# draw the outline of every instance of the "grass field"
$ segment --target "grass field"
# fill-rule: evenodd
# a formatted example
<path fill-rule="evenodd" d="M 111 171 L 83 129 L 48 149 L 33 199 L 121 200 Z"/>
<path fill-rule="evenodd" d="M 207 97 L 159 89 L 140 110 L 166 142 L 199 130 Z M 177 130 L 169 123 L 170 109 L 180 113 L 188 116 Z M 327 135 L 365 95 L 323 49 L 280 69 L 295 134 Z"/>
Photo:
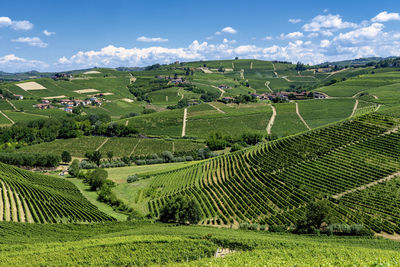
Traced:
<path fill-rule="evenodd" d="M 355 103 L 355 99 L 327 99 L 323 100 L 316 100 L 302 101 L 298 101 L 299 108 L 299 112 L 310 127 L 313 128 L 321 126 L 341 120 L 345 119 L 351 115 Z"/>
<path fill-rule="evenodd" d="M 277 113 L 276 118 L 271 130 L 271 133 L 279 137 L 293 134 L 307 130 L 306 126 L 305 126 L 296 113 L 295 103 L 280 103 L 274 105 Z"/>

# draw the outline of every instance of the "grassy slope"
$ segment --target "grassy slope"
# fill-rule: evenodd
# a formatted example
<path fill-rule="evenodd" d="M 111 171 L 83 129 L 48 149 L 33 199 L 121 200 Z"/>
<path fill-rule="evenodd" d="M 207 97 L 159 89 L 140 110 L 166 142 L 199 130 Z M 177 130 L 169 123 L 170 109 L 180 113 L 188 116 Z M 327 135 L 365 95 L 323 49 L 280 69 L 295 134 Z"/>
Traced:
<path fill-rule="evenodd" d="M 279 137 L 294 134 L 302 131 L 306 131 L 307 129 L 296 113 L 295 107 L 295 103 L 279 103 L 274 105 L 277 113 L 274 125 L 272 126 L 271 133 Z"/>

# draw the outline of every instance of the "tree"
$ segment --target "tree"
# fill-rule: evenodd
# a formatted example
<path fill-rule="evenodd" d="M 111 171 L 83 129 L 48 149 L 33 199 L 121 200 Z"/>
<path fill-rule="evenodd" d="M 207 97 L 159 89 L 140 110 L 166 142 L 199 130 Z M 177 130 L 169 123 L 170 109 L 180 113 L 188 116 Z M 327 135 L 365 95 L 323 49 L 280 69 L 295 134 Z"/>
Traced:
<path fill-rule="evenodd" d="M 92 191 L 95 191 L 100 188 L 106 183 L 106 179 L 108 178 L 108 173 L 106 170 L 98 168 L 91 172 L 87 174 L 87 181 Z"/>
<path fill-rule="evenodd" d="M 186 197 L 182 196 L 177 196 L 167 202 L 160 212 L 160 221 L 168 223 L 191 224 L 197 224 L 201 219 L 201 212 L 199 204 L 195 201 Z"/>
<path fill-rule="evenodd" d="M 68 163 L 72 160 L 70 153 L 67 151 L 63 151 L 61 155 L 61 158 L 63 162 Z"/>
<path fill-rule="evenodd" d="M 316 200 L 308 203 L 306 210 L 302 217 L 297 223 L 296 232 L 301 233 L 312 233 L 315 229 L 320 229 L 323 224 L 328 224 L 333 222 L 334 218 L 330 202 L 326 199 Z"/>
<path fill-rule="evenodd" d="M 80 171 L 79 162 L 76 158 L 72 163 L 68 169 L 68 173 L 72 176 L 77 177 Z"/>
<path fill-rule="evenodd" d="M 109 151 L 107 152 L 107 156 L 110 162 L 111 160 L 112 162 L 113 156 L 113 151 Z"/>
<path fill-rule="evenodd" d="M 102 156 L 101 152 L 97 151 L 93 151 L 91 152 L 87 152 L 85 153 L 85 157 L 89 159 L 89 161 L 90 161 L 98 165 L 100 165 L 100 161 L 102 157 Z"/>

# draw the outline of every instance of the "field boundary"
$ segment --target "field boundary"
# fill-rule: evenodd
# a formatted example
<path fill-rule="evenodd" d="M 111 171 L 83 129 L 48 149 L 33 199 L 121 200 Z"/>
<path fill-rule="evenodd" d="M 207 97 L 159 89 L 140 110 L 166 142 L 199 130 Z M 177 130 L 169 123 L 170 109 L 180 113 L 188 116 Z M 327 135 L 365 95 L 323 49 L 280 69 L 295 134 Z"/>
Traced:
<path fill-rule="evenodd" d="M 185 108 L 184 111 L 183 121 L 182 130 L 182 137 L 184 137 L 186 133 L 186 128 L 187 112 L 187 108 Z"/>
<path fill-rule="evenodd" d="M 129 155 L 129 157 L 134 153 L 137 147 L 141 141 L 142 139 L 139 138 L 138 142 L 137 143 L 134 147 Z"/>
<path fill-rule="evenodd" d="M 359 101 L 356 99 L 355 102 L 352 113 L 350 116 L 350 117 L 354 117 L 355 114 L 358 106 Z"/>
<path fill-rule="evenodd" d="M 308 129 L 308 130 L 312 130 L 311 129 L 304 119 L 301 115 L 299 111 L 298 103 L 296 101 L 295 105 L 296 103 L 296 112 L 298 116 L 303 123 Z"/>
<path fill-rule="evenodd" d="M 217 107 L 210 103 L 208 103 L 209 105 L 219 112 L 224 114 L 227 113 L 223 111 Z"/>
<path fill-rule="evenodd" d="M 350 194 L 360 190 L 364 190 L 368 188 L 384 182 L 389 181 L 400 176 L 400 172 L 398 172 L 383 178 L 367 184 L 360 186 L 356 188 L 351 189 L 346 191 L 332 196 L 332 198 L 338 199 L 348 194 Z"/>
<path fill-rule="evenodd" d="M 4 113 L 2 113 L 4 112 L 0 110 L 0 113 L 13 124 L 15 124 L 15 122 Z"/>
<path fill-rule="evenodd" d="M 268 123 L 266 130 L 268 134 L 271 134 L 271 130 L 275 120 L 277 114 L 276 109 L 273 105 L 270 104 L 270 106 L 272 109 L 272 115 Z"/>
<path fill-rule="evenodd" d="M 97 147 L 96 151 L 98 151 L 108 142 L 110 138 L 106 138 L 103 143 L 98 146 L 100 147 Z"/>

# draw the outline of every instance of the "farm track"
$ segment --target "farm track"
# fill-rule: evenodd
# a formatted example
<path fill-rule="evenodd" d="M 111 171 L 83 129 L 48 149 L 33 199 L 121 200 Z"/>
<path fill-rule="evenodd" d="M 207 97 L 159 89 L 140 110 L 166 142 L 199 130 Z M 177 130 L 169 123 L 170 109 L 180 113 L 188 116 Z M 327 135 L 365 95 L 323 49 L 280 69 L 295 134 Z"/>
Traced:
<path fill-rule="evenodd" d="M 220 97 L 222 98 L 224 93 L 225 93 L 225 90 L 222 89 L 216 86 L 212 85 L 211 87 L 218 89 L 221 93 Z"/>
<path fill-rule="evenodd" d="M 0 185 L 0 221 L 3 221 L 3 216 L 4 212 L 3 214 L 4 209 L 3 196 L 2 198 L 3 191 L 2 193 L 2 188 Z"/>
<path fill-rule="evenodd" d="M 183 121 L 182 130 L 182 137 L 184 137 L 186 133 L 186 128 L 187 112 L 187 108 L 185 108 L 184 111 Z"/>
<path fill-rule="evenodd" d="M 7 98 L 5 99 L 7 103 L 11 105 L 14 110 L 18 110 L 17 109 L 13 103 L 11 103 Z"/>
<path fill-rule="evenodd" d="M 269 84 L 270 86 L 270 81 L 266 81 L 265 84 L 265 86 L 269 89 L 272 94 L 273 92 L 274 91 L 270 88 Z"/>
<path fill-rule="evenodd" d="M 129 121 L 128 119 L 125 123 L 125 126 L 128 126 L 129 122 Z"/>
<path fill-rule="evenodd" d="M 1 111 L 0 112 L 1 114 L 13 124 L 15 124 L 15 122 L 11 119 L 4 113 Z"/>
<path fill-rule="evenodd" d="M 333 195 L 332 198 L 338 199 L 348 194 L 350 194 L 360 190 L 364 190 L 368 188 L 387 181 L 391 180 L 395 178 L 400 177 L 400 172 L 398 172 L 383 178 L 375 181 L 358 187 L 353 189 L 351 189 L 339 194 Z"/>
<path fill-rule="evenodd" d="M 374 112 L 378 111 L 380 109 L 381 105 L 380 103 L 375 110 Z"/>
<path fill-rule="evenodd" d="M 106 138 L 102 144 L 101 143 L 99 147 L 97 147 L 96 151 L 98 151 L 108 142 L 110 138 Z"/>
<path fill-rule="evenodd" d="M 16 193 L 15 196 L 15 201 L 17 205 L 18 209 L 18 213 L 19 217 L 18 221 L 20 222 L 24 222 L 26 221 L 25 219 L 25 215 L 21 200 L 19 196 L 20 195 Z"/>
<path fill-rule="evenodd" d="M 8 191 L 5 184 L 1 181 L 2 186 L 2 190 L 4 202 L 3 204 L 4 210 L 3 208 L 4 213 L 1 215 L 4 216 L 4 221 L 10 221 L 10 205 L 8 195 Z"/>
<path fill-rule="evenodd" d="M 240 78 L 244 80 L 245 79 L 244 76 L 244 69 L 241 69 L 240 72 Z"/>
<path fill-rule="evenodd" d="M 253 68 L 253 62 L 251 62 L 250 65 L 250 70 L 254 69 Z"/>
<path fill-rule="evenodd" d="M 298 116 L 303 123 L 307 128 L 308 130 L 312 130 L 311 129 L 304 119 L 301 115 L 299 111 L 298 103 L 296 101 L 296 112 Z"/>
<path fill-rule="evenodd" d="M 268 134 L 271 134 L 271 130 L 275 120 L 277 114 L 276 109 L 273 105 L 270 105 L 271 109 L 272 107 L 272 112 L 273 112 L 271 117 L 268 123 L 266 130 Z"/>
<path fill-rule="evenodd" d="M 134 153 L 137 147 L 140 143 L 142 139 L 139 139 L 138 143 L 136 144 L 129 155 L 129 157 Z"/>
<path fill-rule="evenodd" d="M 212 104 L 210 103 L 208 103 L 208 104 L 219 112 L 225 114 L 225 112 L 220 109 Z"/>
<path fill-rule="evenodd" d="M 354 117 L 355 114 L 358 106 L 359 101 L 356 99 L 355 102 L 352 113 L 350 116 L 350 117 Z"/>

